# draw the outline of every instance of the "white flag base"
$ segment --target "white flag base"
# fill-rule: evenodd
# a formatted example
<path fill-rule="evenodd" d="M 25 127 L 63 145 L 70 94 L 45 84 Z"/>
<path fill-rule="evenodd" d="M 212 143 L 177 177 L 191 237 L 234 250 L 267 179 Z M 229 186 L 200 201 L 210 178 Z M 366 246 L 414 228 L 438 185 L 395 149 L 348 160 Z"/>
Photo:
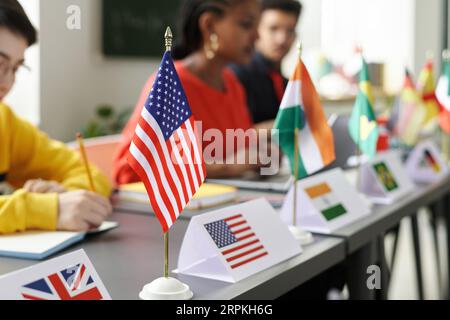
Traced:
<path fill-rule="evenodd" d="M 139 295 L 140 299 L 145 300 L 189 300 L 193 298 L 193 293 L 187 285 L 174 278 L 163 278 L 165 277 L 154 280 L 152 283 L 145 285 Z"/>
<path fill-rule="evenodd" d="M 313 243 L 314 239 L 313 238 L 312 233 L 309 232 L 304 230 L 297 226 L 291 226 L 293 225 L 289 226 L 289 230 L 296 240 L 300 241 L 300 244 L 303 245 L 307 245 Z"/>

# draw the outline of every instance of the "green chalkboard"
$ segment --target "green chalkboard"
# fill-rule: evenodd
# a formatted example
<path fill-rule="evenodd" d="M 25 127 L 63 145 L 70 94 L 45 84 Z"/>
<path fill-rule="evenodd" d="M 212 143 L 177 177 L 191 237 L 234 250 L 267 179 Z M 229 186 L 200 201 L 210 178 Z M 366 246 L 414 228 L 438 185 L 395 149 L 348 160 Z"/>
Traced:
<path fill-rule="evenodd" d="M 127 57 L 160 57 L 164 51 L 164 34 L 167 26 L 170 26 L 174 32 L 176 31 L 178 12 L 181 0 L 102 0 L 103 24 L 103 51 L 106 56 Z"/>

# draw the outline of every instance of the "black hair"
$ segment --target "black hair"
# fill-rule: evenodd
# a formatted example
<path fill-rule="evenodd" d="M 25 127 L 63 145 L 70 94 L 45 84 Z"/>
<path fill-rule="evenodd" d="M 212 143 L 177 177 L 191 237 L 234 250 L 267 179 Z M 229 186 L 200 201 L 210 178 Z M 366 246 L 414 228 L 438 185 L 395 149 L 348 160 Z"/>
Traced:
<path fill-rule="evenodd" d="M 272 9 L 281 11 L 295 15 L 296 17 L 300 17 L 302 10 L 303 6 L 302 5 L 299 1 L 295 0 L 262 0 L 261 5 L 262 3 L 262 9 L 263 11 Z"/>
<path fill-rule="evenodd" d="M 219 16 L 222 16 L 227 8 L 242 1 L 240 0 L 184 0 L 180 8 L 179 17 L 178 33 L 180 36 L 173 49 L 173 57 L 176 59 L 182 59 L 200 48 L 203 40 L 199 25 L 199 20 L 202 14 L 207 12 L 211 12 Z"/>
<path fill-rule="evenodd" d="M 25 12 L 23 8 L 17 0 L 0 0 L 0 27 L 4 27 L 8 29 L 12 32 L 22 36 L 25 38 L 29 46 L 34 45 L 37 41 L 37 32 Z"/>

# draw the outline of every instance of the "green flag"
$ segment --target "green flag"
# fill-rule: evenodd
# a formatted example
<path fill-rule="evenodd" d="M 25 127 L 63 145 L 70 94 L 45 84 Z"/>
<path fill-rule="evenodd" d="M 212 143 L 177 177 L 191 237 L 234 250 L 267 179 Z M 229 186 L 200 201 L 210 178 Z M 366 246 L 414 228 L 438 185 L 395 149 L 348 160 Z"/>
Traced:
<path fill-rule="evenodd" d="M 360 74 L 359 92 L 358 93 L 353 111 L 349 123 L 349 131 L 352 138 L 362 152 L 370 158 L 372 158 L 376 153 L 378 138 L 378 126 L 376 120 L 375 114 L 373 109 L 374 101 L 371 84 L 369 78 L 368 67 L 364 59 L 362 59 L 362 68 Z"/>

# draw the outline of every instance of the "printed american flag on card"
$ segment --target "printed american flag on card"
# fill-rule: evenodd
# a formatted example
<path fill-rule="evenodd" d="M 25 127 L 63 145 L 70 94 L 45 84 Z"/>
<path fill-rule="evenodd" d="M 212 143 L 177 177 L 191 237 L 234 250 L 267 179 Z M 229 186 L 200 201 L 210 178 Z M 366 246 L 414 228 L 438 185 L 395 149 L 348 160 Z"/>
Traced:
<path fill-rule="evenodd" d="M 196 193 L 206 178 L 206 168 L 203 160 L 202 147 L 189 104 L 180 80 L 177 73 L 169 50 L 164 56 L 153 86 L 141 114 L 129 151 L 128 162 L 144 183 L 153 209 L 164 231 L 167 232 Z"/>
<path fill-rule="evenodd" d="M 209 234 L 231 268 L 232 269 L 236 269 L 254 262 L 268 255 L 268 253 L 264 246 L 260 241 L 255 233 L 242 214 L 237 214 L 215 222 L 209 223 L 204 225 Z"/>

